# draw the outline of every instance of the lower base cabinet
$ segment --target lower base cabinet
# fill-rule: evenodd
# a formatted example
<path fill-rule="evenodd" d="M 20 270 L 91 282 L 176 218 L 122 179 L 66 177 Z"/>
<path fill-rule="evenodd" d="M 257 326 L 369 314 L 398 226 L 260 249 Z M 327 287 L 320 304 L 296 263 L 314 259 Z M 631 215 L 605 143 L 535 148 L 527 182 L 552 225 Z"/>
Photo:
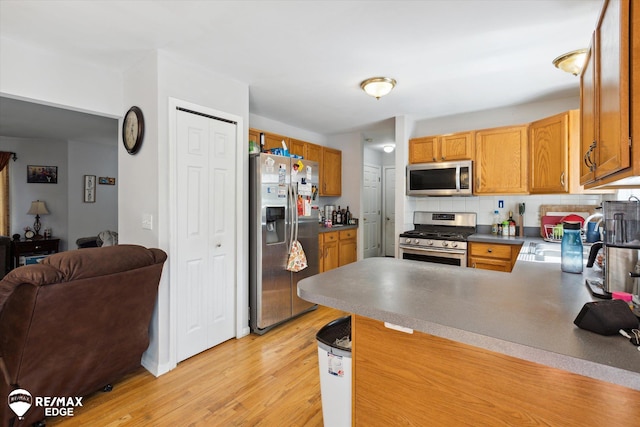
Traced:
<path fill-rule="evenodd" d="M 592 426 L 630 425 L 640 411 L 640 391 L 597 380 L 562 370 L 416 331 L 411 334 L 387 328 L 383 322 L 352 314 L 353 409 L 352 426 L 403 426 L 505 425 Z"/>
<path fill-rule="evenodd" d="M 348 229 L 348 230 L 325 232 L 319 233 L 319 273 L 323 272 L 357 261 L 357 229 Z"/>
<path fill-rule="evenodd" d="M 467 263 L 468 267 L 496 271 L 511 272 L 519 254 L 522 244 L 515 244 L 517 245 L 493 243 L 469 242 L 468 253 L 468 259 Z"/>

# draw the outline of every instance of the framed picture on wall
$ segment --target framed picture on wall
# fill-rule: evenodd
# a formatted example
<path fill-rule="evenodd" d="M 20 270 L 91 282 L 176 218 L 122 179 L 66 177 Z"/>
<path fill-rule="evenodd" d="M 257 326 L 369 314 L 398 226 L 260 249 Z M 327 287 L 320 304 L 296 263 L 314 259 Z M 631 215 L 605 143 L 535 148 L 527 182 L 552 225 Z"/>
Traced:
<path fill-rule="evenodd" d="M 46 183 L 57 184 L 57 166 L 50 166 L 28 165 L 27 168 L 27 183 Z"/>
<path fill-rule="evenodd" d="M 96 179 L 96 175 L 84 175 L 84 197 L 83 201 L 86 203 L 91 203 L 95 202 Z"/>

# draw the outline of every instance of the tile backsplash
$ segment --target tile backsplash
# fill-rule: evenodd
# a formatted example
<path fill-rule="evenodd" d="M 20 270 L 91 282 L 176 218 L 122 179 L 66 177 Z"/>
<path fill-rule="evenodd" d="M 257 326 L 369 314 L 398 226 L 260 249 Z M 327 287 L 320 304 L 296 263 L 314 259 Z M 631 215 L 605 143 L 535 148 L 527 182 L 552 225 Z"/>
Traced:
<path fill-rule="evenodd" d="M 493 221 L 494 210 L 499 210 L 501 219 L 508 217 L 509 211 L 513 211 L 515 219 L 518 214 L 518 203 L 525 203 L 524 227 L 540 227 L 540 205 L 555 204 L 567 204 L 598 205 L 604 200 L 627 200 L 630 194 L 626 194 L 621 191 L 618 195 L 614 194 L 604 195 L 510 195 L 488 196 L 458 197 L 406 197 L 406 212 L 405 224 L 413 224 L 413 211 L 460 212 L 477 212 L 477 225 L 490 225 Z M 503 201 L 505 207 L 499 208 L 499 201 Z M 640 195 L 639 191 L 635 192 Z"/>

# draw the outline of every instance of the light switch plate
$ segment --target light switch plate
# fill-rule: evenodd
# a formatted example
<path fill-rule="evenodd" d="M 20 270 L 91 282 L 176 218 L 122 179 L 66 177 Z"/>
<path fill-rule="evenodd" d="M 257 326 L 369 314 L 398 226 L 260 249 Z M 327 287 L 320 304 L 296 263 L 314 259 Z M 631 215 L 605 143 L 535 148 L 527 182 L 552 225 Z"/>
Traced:
<path fill-rule="evenodd" d="M 143 229 L 152 230 L 153 228 L 153 216 L 150 214 L 143 214 L 142 219 L 142 227 Z"/>

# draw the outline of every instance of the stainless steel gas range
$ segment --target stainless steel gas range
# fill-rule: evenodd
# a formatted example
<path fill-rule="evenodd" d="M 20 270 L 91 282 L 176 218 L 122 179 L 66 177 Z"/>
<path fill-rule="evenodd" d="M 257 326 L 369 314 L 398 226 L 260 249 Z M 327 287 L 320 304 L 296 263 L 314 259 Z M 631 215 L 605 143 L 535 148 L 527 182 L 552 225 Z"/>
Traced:
<path fill-rule="evenodd" d="M 476 232 L 476 213 L 444 212 L 435 212 L 415 211 L 414 216 L 414 229 L 400 234 L 398 247 L 400 258 L 466 267 L 467 263 L 467 237 Z"/>

